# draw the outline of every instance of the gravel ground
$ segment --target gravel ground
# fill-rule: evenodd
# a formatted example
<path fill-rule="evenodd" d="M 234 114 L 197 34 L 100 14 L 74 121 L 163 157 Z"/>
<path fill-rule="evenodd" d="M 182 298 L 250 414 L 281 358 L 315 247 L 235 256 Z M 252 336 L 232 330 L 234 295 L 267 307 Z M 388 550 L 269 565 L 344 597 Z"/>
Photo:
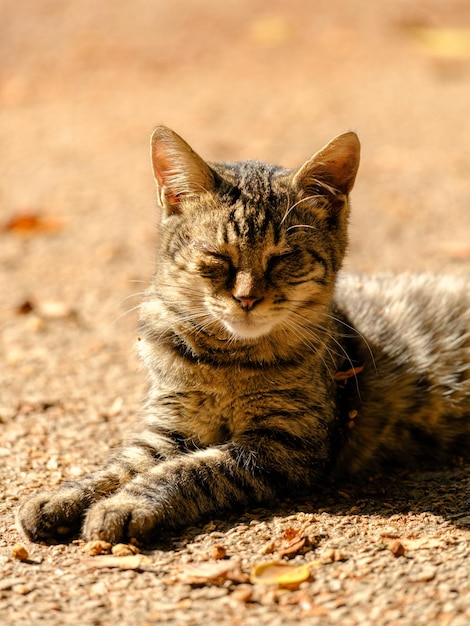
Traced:
<path fill-rule="evenodd" d="M 154 193 L 148 161 L 148 138 L 153 127 L 162 121 L 180 133 L 206 158 L 236 160 L 250 157 L 297 166 L 337 133 L 353 128 L 363 140 L 363 159 L 353 198 L 349 269 L 371 272 L 410 270 L 467 273 L 470 267 L 470 48 L 468 30 L 470 26 L 470 6 L 462 0 L 398 0 L 373 3 L 363 0 L 268 0 L 228 2 L 117 0 L 113 3 L 63 0 L 1 0 L 0 43 L 0 377 L 0 622 L 7 624 L 93 625 L 212 624 L 431 625 L 465 626 L 470 623 L 469 541 L 470 537 L 469 465 L 374 478 L 364 485 L 331 486 L 308 501 L 290 502 L 273 511 L 255 510 L 162 538 L 161 544 L 137 554 L 106 555 L 107 546 L 27 544 L 14 527 L 14 511 L 21 497 L 96 468 L 137 417 L 146 382 L 133 350 L 138 299 L 151 274 L 155 236 Z M 309 564 L 308 576 L 287 587 L 250 580 L 252 569 L 265 562 L 280 560 L 293 565 Z"/>

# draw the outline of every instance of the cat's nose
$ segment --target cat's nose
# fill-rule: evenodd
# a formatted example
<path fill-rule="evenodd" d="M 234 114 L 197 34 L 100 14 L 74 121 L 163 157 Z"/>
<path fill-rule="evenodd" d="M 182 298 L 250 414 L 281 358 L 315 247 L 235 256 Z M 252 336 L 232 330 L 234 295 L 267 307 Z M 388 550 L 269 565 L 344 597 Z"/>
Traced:
<path fill-rule="evenodd" d="M 252 310 L 259 302 L 261 302 L 262 298 L 253 297 L 249 296 L 241 296 L 233 295 L 233 297 L 239 304 L 243 310 L 248 311 Z"/>

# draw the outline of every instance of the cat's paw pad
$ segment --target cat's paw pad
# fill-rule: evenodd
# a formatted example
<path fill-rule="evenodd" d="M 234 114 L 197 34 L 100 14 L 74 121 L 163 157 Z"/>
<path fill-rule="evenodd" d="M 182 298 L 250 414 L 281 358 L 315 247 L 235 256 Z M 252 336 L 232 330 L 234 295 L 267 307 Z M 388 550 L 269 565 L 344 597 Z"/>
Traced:
<path fill-rule="evenodd" d="M 144 500 L 122 494 L 117 494 L 95 504 L 87 514 L 83 528 L 83 536 L 85 540 L 104 540 L 114 544 L 131 539 L 135 539 L 141 542 L 147 542 L 151 537 L 159 521 L 159 517 L 156 511 Z"/>
<path fill-rule="evenodd" d="M 86 506 L 80 492 L 71 489 L 62 491 L 38 494 L 26 500 L 19 508 L 16 517 L 17 525 L 31 541 L 38 541 L 53 538 L 63 538 L 71 535 L 79 530 L 84 510 Z"/>

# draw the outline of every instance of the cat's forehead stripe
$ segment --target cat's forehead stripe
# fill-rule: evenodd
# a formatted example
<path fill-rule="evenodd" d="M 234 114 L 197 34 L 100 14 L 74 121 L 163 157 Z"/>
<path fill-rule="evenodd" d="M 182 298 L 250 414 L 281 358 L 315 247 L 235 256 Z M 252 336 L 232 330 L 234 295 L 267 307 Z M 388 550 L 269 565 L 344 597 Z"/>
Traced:
<path fill-rule="evenodd" d="M 229 233 L 231 229 L 237 240 L 242 240 L 249 244 L 253 244 L 263 238 L 265 238 L 272 223 L 272 219 L 265 207 L 256 206 L 252 203 L 248 204 L 243 204 L 239 203 L 238 206 L 234 207 L 230 212 L 228 221 L 226 225 L 224 241 L 230 238 Z"/>
<path fill-rule="evenodd" d="M 235 238 L 244 240 L 249 244 L 254 244 L 259 238 L 266 237 L 271 230 L 274 243 L 278 243 L 279 235 L 276 217 L 279 213 L 279 206 L 282 201 L 282 195 L 275 180 L 282 168 L 251 161 L 225 165 L 226 173 L 229 180 L 229 187 L 225 196 L 232 205 L 227 222 L 224 226 L 222 238 L 226 244 Z"/>

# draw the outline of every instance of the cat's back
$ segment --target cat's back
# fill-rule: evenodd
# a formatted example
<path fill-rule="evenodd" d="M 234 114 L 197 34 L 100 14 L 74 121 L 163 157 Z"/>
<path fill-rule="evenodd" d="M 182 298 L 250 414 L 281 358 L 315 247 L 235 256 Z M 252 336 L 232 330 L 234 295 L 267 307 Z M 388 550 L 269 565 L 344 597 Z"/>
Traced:
<path fill-rule="evenodd" d="M 425 337 L 438 343 L 437 347 L 445 351 L 460 347 L 470 349 L 470 279 L 456 275 L 442 275 L 402 273 L 397 275 L 387 274 L 370 276 L 349 274 L 341 275 L 338 280 L 335 299 L 340 309 L 344 311 L 360 332 L 366 331 L 370 340 L 385 340 L 393 334 L 395 340 L 398 335 L 410 345 Z"/>
<path fill-rule="evenodd" d="M 403 274 L 374 276 L 344 275 L 338 281 L 336 293 L 337 313 L 344 320 L 341 333 L 354 337 L 355 361 L 364 364 L 364 370 L 358 375 L 359 395 L 357 402 L 358 415 L 350 436 L 350 444 L 345 451 L 344 462 L 352 469 L 359 469 L 375 457 L 414 456 L 424 450 L 435 449 L 437 459 L 441 451 L 451 450 L 460 442 L 464 446 L 470 431 L 470 282 L 466 277 L 448 275 L 442 276 Z"/>

